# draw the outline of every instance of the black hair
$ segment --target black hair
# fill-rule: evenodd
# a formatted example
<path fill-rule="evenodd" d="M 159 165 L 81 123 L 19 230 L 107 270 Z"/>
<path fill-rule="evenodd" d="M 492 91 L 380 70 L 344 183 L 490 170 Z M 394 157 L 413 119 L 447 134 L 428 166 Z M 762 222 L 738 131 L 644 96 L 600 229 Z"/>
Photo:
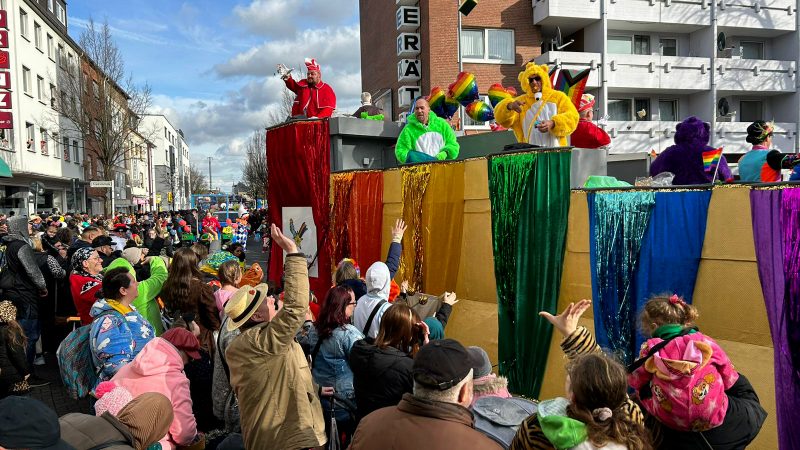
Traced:
<path fill-rule="evenodd" d="M 757 120 L 751 124 L 747 127 L 747 131 L 746 142 L 756 145 L 763 143 L 769 137 L 773 135 L 772 126 L 766 122 L 762 120 Z"/>
<path fill-rule="evenodd" d="M 103 298 L 117 300 L 121 297 L 120 290 L 122 288 L 129 288 L 131 284 L 131 280 L 128 269 L 123 267 L 119 267 L 107 271 L 102 281 Z"/>

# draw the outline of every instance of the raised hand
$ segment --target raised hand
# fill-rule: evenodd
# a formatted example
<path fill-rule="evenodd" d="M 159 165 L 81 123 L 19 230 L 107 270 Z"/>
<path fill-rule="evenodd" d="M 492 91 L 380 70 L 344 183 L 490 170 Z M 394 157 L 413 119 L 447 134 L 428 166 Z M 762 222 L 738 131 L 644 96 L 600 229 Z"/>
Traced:
<path fill-rule="evenodd" d="M 559 315 L 555 316 L 545 311 L 541 311 L 539 315 L 547 320 L 566 337 L 572 334 L 576 330 L 580 318 L 583 314 L 591 305 L 591 300 L 583 299 L 576 303 L 570 303 L 565 310 L 560 313 Z"/>
<path fill-rule="evenodd" d="M 271 226 L 271 232 L 272 240 L 284 250 L 288 253 L 297 253 L 297 248 L 296 244 L 294 240 L 284 235 L 280 229 L 273 223 Z"/>
<path fill-rule="evenodd" d="M 400 242 L 407 228 L 407 226 L 403 219 L 397 219 L 394 226 L 392 230 L 393 241 Z"/>
<path fill-rule="evenodd" d="M 456 298 L 456 294 L 453 292 L 445 292 L 444 297 L 444 303 L 448 304 L 452 306 L 456 304 L 459 300 Z"/>

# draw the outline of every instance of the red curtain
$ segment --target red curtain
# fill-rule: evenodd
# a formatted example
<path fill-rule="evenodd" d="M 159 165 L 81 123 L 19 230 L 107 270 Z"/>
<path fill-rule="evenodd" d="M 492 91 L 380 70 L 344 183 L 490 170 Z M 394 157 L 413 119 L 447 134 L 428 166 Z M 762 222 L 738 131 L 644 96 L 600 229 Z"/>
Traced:
<path fill-rule="evenodd" d="M 317 250 L 318 277 L 310 279 L 310 288 L 321 302 L 331 285 L 331 272 L 328 239 L 330 214 L 329 197 L 330 162 L 330 144 L 329 125 L 327 120 L 311 120 L 288 123 L 282 126 L 268 130 L 266 137 L 266 146 L 268 170 L 268 201 L 270 222 L 282 226 L 282 207 L 311 207 L 317 233 Z M 279 281 L 283 273 L 283 257 L 281 248 L 273 244 L 270 259 L 269 280 Z"/>
<path fill-rule="evenodd" d="M 355 259 L 362 271 L 362 277 L 370 264 L 381 260 L 381 241 L 383 206 L 383 173 L 379 171 L 360 171 L 334 174 L 331 179 L 333 194 L 331 209 L 331 246 L 332 264 L 337 264 L 342 258 L 349 257 Z"/>

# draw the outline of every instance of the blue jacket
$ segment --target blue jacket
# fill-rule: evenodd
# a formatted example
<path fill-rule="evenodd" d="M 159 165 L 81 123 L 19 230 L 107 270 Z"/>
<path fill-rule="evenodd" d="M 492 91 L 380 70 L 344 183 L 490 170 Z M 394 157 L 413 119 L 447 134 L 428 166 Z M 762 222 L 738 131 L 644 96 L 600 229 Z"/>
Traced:
<path fill-rule="evenodd" d="M 95 366 L 100 369 L 99 380 L 104 381 L 111 379 L 122 366 L 132 361 L 139 352 L 155 335 L 154 329 L 144 317 L 132 307 L 133 310 L 125 314 L 116 309 L 104 299 L 99 299 L 91 308 L 90 315 L 94 318 L 91 325 L 90 338 L 90 344 Z"/>
<path fill-rule="evenodd" d="M 350 352 L 355 342 L 364 338 L 363 334 L 352 325 L 348 324 L 334 330 L 331 336 L 323 341 L 313 362 L 312 375 L 316 383 L 322 386 L 329 386 L 334 387 L 337 396 L 349 399 L 354 402 L 355 394 L 353 383 L 353 373 L 349 365 Z M 313 348 L 317 345 L 318 335 L 315 327 L 311 326 L 308 332 L 308 344 Z"/>

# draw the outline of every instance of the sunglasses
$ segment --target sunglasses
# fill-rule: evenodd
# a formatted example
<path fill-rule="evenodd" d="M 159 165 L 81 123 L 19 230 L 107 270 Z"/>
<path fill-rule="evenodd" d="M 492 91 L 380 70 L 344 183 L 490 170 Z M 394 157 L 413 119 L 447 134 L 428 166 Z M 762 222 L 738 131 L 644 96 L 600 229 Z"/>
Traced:
<path fill-rule="evenodd" d="M 542 81 L 540 76 L 536 76 L 529 78 L 529 82 L 536 81 L 536 82 L 540 82 Z"/>

